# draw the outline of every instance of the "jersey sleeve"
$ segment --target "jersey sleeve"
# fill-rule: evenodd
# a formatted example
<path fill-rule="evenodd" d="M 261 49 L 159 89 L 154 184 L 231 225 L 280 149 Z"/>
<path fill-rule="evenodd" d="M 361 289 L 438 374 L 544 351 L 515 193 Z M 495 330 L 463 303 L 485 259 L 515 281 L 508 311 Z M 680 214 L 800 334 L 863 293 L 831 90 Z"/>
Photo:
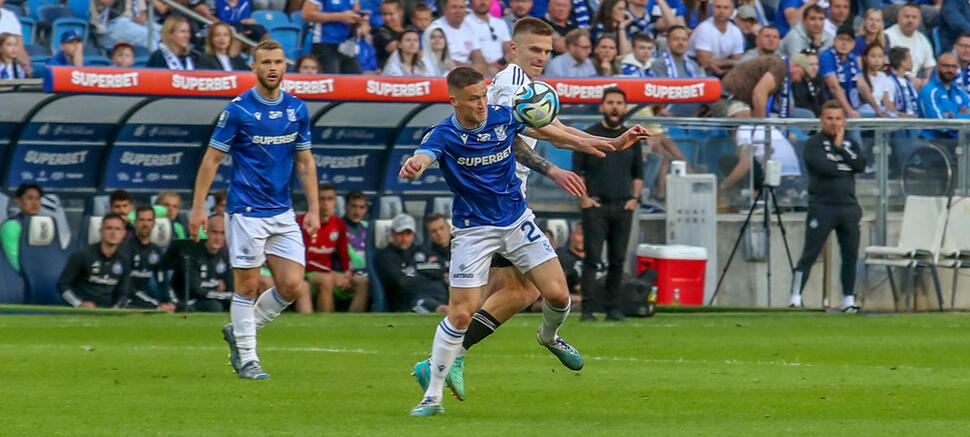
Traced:
<path fill-rule="evenodd" d="M 296 150 L 310 150 L 312 145 L 311 141 L 310 120 L 308 110 L 305 103 L 302 103 L 298 111 L 299 126 L 297 140 L 295 147 Z"/>
<path fill-rule="evenodd" d="M 820 55 L 819 60 L 819 75 L 823 77 L 836 74 L 836 66 L 835 64 L 836 60 L 831 51 L 825 51 Z"/>
<path fill-rule="evenodd" d="M 526 75 L 519 69 L 514 69 L 504 74 L 500 74 L 496 77 L 491 86 L 492 90 L 488 104 L 506 106 L 511 106 L 513 101 L 514 96 L 518 89 L 527 79 Z"/>
<path fill-rule="evenodd" d="M 0 246 L 10 264 L 16 271 L 20 272 L 19 257 L 19 246 L 22 229 L 22 225 L 14 219 L 5 221 L 0 228 Z"/>
<path fill-rule="evenodd" d="M 438 160 L 445 148 L 445 143 L 443 140 L 443 133 L 435 127 L 431 127 L 426 132 L 419 147 L 415 152 L 415 154 L 424 154 L 432 158 L 433 161 Z"/>
<path fill-rule="evenodd" d="M 216 127 L 210 139 L 209 146 L 223 152 L 229 152 L 229 151 L 238 131 L 238 116 L 232 108 L 232 103 L 223 110 L 217 121 Z"/>
<path fill-rule="evenodd" d="M 511 129 L 511 131 L 517 134 L 522 132 L 529 128 L 529 127 L 521 122 L 514 116 L 512 108 L 503 106 L 496 109 L 505 113 L 509 120 L 508 124 Z"/>

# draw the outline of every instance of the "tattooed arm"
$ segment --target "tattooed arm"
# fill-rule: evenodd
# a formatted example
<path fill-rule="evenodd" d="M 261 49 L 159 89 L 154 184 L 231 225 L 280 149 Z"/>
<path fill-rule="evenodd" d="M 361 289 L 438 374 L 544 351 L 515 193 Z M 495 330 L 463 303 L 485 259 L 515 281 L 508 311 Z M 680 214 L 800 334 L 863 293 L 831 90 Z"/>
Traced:
<path fill-rule="evenodd" d="M 564 170 L 554 165 L 540 155 L 520 137 L 516 136 L 513 142 L 514 155 L 517 162 L 537 172 L 550 178 L 559 186 L 572 195 L 577 197 L 585 195 L 586 190 L 583 180 L 573 172 Z"/>

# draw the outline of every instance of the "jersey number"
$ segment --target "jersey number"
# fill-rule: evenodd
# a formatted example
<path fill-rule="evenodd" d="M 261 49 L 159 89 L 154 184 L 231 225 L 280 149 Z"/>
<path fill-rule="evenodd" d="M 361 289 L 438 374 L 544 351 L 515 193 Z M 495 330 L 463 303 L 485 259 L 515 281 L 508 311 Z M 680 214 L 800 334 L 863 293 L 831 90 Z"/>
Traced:
<path fill-rule="evenodd" d="M 536 233 L 537 229 L 536 225 L 529 221 L 525 221 L 520 228 L 520 229 L 527 234 L 527 238 L 529 242 L 533 242 L 537 241 L 541 236 Z"/>

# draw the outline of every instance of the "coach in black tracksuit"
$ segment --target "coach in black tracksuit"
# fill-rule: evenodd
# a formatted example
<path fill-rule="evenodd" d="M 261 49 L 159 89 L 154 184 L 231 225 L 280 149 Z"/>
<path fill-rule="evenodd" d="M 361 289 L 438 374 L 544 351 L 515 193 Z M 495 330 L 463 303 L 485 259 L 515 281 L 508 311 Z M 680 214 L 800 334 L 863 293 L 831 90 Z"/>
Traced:
<path fill-rule="evenodd" d="M 822 131 L 809 139 L 804 146 L 804 160 L 809 173 L 809 202 L 804 251 L 794 271 L 791 306 L 801 306 L 801 291 L 806 283 L 812 266 L 821 250 L 831 230 L 835 230 L 841 251 L 841 280 L 843 288 L 843 312 L 858 312 L 854 299 L 855 272 L 860 234 L 861 209 L 855 196 L 855 174 L 864 171 L 866 164 L 859 145 L 845 137 L 845 115 L 839 104 L 833 100 L 823 105 L 821 117 Z"/>
<path fill-rule="evenodd" d="M 633 212 L 638 206 L 638 197 L 643 184 L 642 146 L 639 142 L 626 150 L 608 153 L 604 159 L 583 153 L 573 153 L 573 171 L 584 178 L 588 194 L 581 199 L 582 223 L 585 235 L 585 257 L 583 264 L 581 293 L 583 300 L 581 321 L 596 321 L 593 312 L 601 307 L 607 313 L 606 320 L 621 321 L 625 319 L 619 306 L 620 289 L 627 248 L 633 217 Z M 589 134 L 612 138 L 620 137 L 628 129 L 622 124 L 626 111 L 626 95 L 616 88 L 605 89 L 599 111 L 605 116 L 602 121 L 586 129 Z M 601 255 L 604 242 L 608 245 L 608 272 L 604 289 L 596 286 L 596 271 L 601 262 Z"/>
<path fill-rule="evenodd" d="M 57 289 L 66 303 L 72 306 L 90 308 L 123 307 L 127 304 L 130 287 L 130 267 L 127 257 L 119 248 L 125 235 L 125 221 L 117 213 L 109 213 L 103 219 L 100 231 L 101 242 L 83 247 L 71 254 L 57 282 Z"/>

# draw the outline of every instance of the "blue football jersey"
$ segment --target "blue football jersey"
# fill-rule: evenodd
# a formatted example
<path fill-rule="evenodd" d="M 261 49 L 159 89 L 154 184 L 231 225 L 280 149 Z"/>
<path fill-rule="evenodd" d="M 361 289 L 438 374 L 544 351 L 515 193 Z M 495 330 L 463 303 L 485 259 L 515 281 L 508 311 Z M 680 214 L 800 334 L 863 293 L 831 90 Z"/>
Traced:
<path fill-rule="evenodd" d="M 456 197 L 453 203 L 453 224 L 459 228 L 479 226 L 507 226 L 513 224 L 525 211 L 526 203 L 520 187 L 521 181 L 515 175 L 516 164 L 513 148 L 513 141 L 516 135 L 527 128 L 515 119 L 510 108 L 503 106 L 489 106 L 487 120 L 476 129 L 468 129 L 461 125 L 453 115 L 430 129 L 425 135 L 416 153 L 426 154 L 438 161 L 447 183 Z"/>
<path fill-rule="evenodd" d="M 254 217 L 267 217 L 277 215 L 292 208 L 291 187 L 295 151 L 311 149 L 309 113 L 303 101 L 285 92 L 275 101 L 268 101 L 254 88 L 232 100 L 221 114 L 208 146 L 230 154 L 232 159 L 231 177 L 228 191 L 226 211 Z"/>

